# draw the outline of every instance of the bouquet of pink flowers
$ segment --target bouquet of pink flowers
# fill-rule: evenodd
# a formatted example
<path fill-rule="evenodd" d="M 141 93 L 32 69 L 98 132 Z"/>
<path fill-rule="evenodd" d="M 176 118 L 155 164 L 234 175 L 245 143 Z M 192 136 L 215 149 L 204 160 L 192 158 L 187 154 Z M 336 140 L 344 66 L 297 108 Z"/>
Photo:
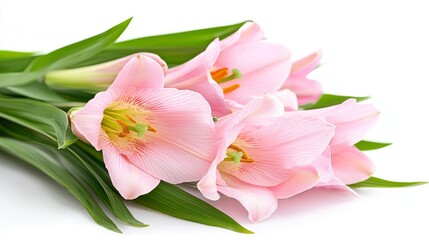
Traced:
<path fill-rule="evenodd" d="M 316 51 L 301 59 L 293 61 L 290 51 L 283 45 L 266 41 L 262 29 L 255 22 L 245 22 L 233 25 L 136 39 L 122 42 L 115 42 L 129 24 L 130 19 L 102 33 L 44 55 L 0 50 L 0 150 L 37 168 L 64 187 L 78 199 L 97 223 L 113 231 L 121 232 L 100 206 L 98 200 L 118 219 L 132 226 L 141 227 L 147 226 L 135 219 L 122 200 L 131 200 L 140 205 L 178 218 L 246 233 L 251 233 L 227 215 L 200 199 L 181 189 L 177 184 L 189 183 L 198 188 L 202 199 L 217 200 L 223 195 L 238 200 L 247 211 L 251 223 L 267 219 L 277 208 L 279 199 L 289 198 L 313 188 L 338 188 L 356 194 L 351 188 L 368 187 L 398 187 L 418 185 L 425 182 L 395 182 L 373 177 L 374 164 L 362 151 L 381 148 L 390 144 L 363 140 L 364 136 L 376 122 L 379 112 L 373 105 L 357 103 L 368 98 L 324 94 L 320 83 L 307 77 L 318 66 L 322 57 L 321 51 Z"/>

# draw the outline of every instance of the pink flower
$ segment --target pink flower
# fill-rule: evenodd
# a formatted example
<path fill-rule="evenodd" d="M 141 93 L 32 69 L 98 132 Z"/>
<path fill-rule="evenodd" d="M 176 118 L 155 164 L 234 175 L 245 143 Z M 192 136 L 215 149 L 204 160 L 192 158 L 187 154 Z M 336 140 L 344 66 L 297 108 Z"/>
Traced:
<path fill-rule="evenodd" d="M 258 25 L 254 23 L 248 23 L 235 33 L 221 41 L 217 39 L 210 44 L 205 51 L 186 63 L 177 67 L 171 69 L 167 75 L 166 86 L 173 87 L 180 89 L 189 89 L 200 93 L 209 101 L 214 116 L 223 116 L 231 112 L 231 108 L 244 105 L 248 102 L 255 96 L 260 96 L 266 93 L 273 93 L 280 89 L 288 75 L 291 67 L 291 56 L 289 50 L 282 45 L 263 41 L 263 35 L 262 31 Z"/>
<path fill-rule="evenodd" d="M 129 61 L 121 71 L 107 91 L 99 93 L 80 110 L 72 113 L 71 117 L 74 133 L 82 139 L 90 143 L 98 150 L 102 150 L 105 164 L 113 184 L 125 199 L 132 199 L 149 192 L 156 187 L 161 180 L 173 183 L 196 181 L 203 177 L 216 153 L 214 135 L 214 124 L 211 117 L 209 105 L 200 94 L 191 91 L 163 88 L 165 75 L 164 64 L 156 55 L 139 55 Z"/>
<path fill-rule="evenodd" d="M 334 173 L 334 178 L 327 182 L 319 185 L 328 186 L 338 186 L 343 187 L 347 184 L 350 184 L 362 181 L 368 178 L 374 173 L 375 167 L 371 160 L 353 145 L 359 142 L 375 123 L 379 112 L 376 108 L 369 104 L 359 104 L 353 99 L 349 99 L 342 104 L 335 106 L 314 110 L 290 112 L 285 113 L 286 116 L 295 117 L 320 117 L 326 119 L 326 121 L 336 126 L 335 134 L 329 145 L 331 153 L 332 168 Z"/>
<path fill-rule="evenodd" d="M 301 59 L 294 62 L 291 69 L 290 74 L 287 79 L 283 84 L 280 91 L 285 91 L 283 90 L 288 89 L 295 93 L 298 99 L 298 104 L 301 106 L 310 103 L 315 103 L 319 99 L 322 94 L 322 87 L 320 83 L 316 81 L 308 79 L 307 75 L 311 72 L 318 66 L 320 61 L 322 57 L 322 51 L 317 51 Z"/>
<path fill-rule="evenodd" d="M 198 188 L 207 199 L 217 200 L 220 192 L 229 197 L 237 199 L 248 211 L 250 221 L 255 222 L 260 221 L 270 216 L 277 207 L 277 199 L 284 199 L 295 195 L 313 187 L 320 181 L 332 178 L 329 159 L 325 155 L 330 153 L 325 151 L 334 133 L 334 126 L 319 118 L 309 117 L 285 117 L 282 103 L 274 96 L 266 95 L 249 102 L 243 109 L 221 118 L 217 121 L 215 127 L 219 148 L 217 156 L 207 173 L 198 184 Z"/>

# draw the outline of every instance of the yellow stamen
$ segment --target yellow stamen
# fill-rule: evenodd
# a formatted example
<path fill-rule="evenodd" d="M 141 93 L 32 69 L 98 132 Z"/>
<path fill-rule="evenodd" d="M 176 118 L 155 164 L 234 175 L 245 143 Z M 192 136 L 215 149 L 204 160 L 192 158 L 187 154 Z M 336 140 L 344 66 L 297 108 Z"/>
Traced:
<path fill-rule="evenodd" d="M 129 134 L 130 132 L 127 126 L 122 120 L 118 119 L 116 121 L 122 128 L 122 132 L 125 134 Z"/>
<path fill-rule="evenodd" d="M 254 161 L 255 160 L 251 159 L 244 149 L 234 144 L 231 144 L 228 148 L 227 152 L 230 152 L 230 154 L 227 153 L 228 157 L 227 157 L 223 160 L 228 161 L 233 161 L 236 163 L 243 162 L 250 163 Z M 231 152 L 240 153 L 238 154 L 231 154 Z M 240 157 L 239 161 L 237 161 L 236 157 Z"/>
<path fill-rule="evenodd" d="M 223 93 L 226 94 L 230 93 L 235 90 L 239 88 L 241 86 L 238 84 L 233 84 L 233 85 L 223 88 Z"/>
<path fill-rule="evenodd" d="M 216 82 L 228 76 L 228 68 L 223 68 L 213 71 L 210 73 L 212 77 Z"/>

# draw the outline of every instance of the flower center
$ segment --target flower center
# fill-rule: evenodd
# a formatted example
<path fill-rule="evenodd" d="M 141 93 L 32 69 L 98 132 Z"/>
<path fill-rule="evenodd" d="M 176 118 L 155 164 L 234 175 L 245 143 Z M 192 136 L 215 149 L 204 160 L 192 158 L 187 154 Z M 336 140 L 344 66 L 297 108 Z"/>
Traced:
<path fill-rule="evenodd" d="M 219 84 L 227 82 L 236 79 L 241 79 L 242 75 L 240 71 L 237 69 L 233 69 L 231 70 L 231 74 L 229 74 L 229 69 L 227 68 L 220 68 L 220 69 L 212 71 L 210 73 L 213 79 Z M 223 90 L 224 94 L 230 93 L 240 87 L 240 84 L 234 84 L 227 87 L 224 87 Z"/>
<path fill-rule="evenodd" d="M 234 144 L 231 144 L 227 149 L 227 154 L 226 152 L 227 157 L 224 158 L 224 161 L 232 161 L 236 164 L 240 163 L 241 162 L 246 162 L 248 163 L 253 162 L 253 158 L 252 160 L 247 153 L 240 147 Z"/>
<path fill-rule="evenodd" d="M 101 125 L 102 129 L 110 136 L 126 137 L 134 133 L 140 138 L 144 136 L 147 131 L 156 132 L 156 129 L 147 124 L 140 123 L 136 121 L 133 116 L 140 112 L 135 110 L 127 109 L 114 109 L 108 108 L 104 110 L 104 116 Z"/>

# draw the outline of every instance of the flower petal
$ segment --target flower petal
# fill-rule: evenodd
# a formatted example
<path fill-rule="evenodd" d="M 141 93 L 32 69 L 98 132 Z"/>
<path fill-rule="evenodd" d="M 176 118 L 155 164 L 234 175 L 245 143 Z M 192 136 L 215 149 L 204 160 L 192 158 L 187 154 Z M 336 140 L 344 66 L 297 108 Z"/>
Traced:
<path fill-rule="evenodd" d="M 225 98 L 244 104 L 251 100 L 253 96 L 259 96 L 265 93 L 273 93 L 280 89 L 288 75 L 291 65 L 291 56 L 289 50 L 282 45 L 273 43 L 263 42 L 244 42 L 232 46 L 222 51 L 214 67 L 221 68 L 237 69 L 242 73 L 242 78 L 228 81 L 220 84 L 223 89 L 237 84 L 240 86 L 232 91 L 225 94 Z"/>
<path fill-rule="evenodd" d="M 311 116 L 325 118 L 330 123 L 334 124 L 336 127 L 336 132 L 330 144 L 332 153 L 335 153 L 340 146 L 351 146 L 360 141 L 363 137 L 375 123 L 379 114 L 379 112 L 373 105 L 357 103 L 355 99 L 350 99 L 341 104 L 330 107 L 313 110 L 287 112 L 286 115 L 291 116 Z"/>
<path fill-rule="evenodd" d="M 289 89 L 297 94 L 298 100 L 299 105 L 304 105 L 310 103 L 315 103 L 319 99 L 323 92 L 322 85 L 318 82 L 307 78 L 307 75 L 317 67 L 322 57 L 322 52 L 319 50 L 299 60 L 295 61 L 292 65 L 290 74 L 287 79 L 283 84 L 282 89 Z"/>
<path fill-rule="evenodd" d="M 275 195 L 276 199 L 285 199 L 296 195 L 314 187 L 318 183 L 320 179 L 316 170 L 313 167 L 310 166 L 306 167 L 296 168 L 288 172 L 288 177 L 285 181 L 280 184 L 270 188 Z"/>
<path fill-rule="evenodd" d="M 132 199 L 136 198 L 141 195 L 145 194 L 153 190 L 159 183 L 160 179 L 156 178 L 145 172 L 141 169 L 132 164 L 129 160 L 125 155 L 121 155 L 114 147 L 107 147 L 103 149 L 103 158 L 110 177 L 114 186 L 125 199 Z"/>
<path fill-rule="evenodd" d="M 166 63 L 161 60 L 157 55 L 151 54 L 144 54 L 133 58 L 128 62 L 120 72 L 112 84 L 107 91 L 114 91 L 124 95 L 131 93 L 137 89 L 146 88 L 162 88 L 164 85 L 165 75 L 165 71 Z"/>
<path fill-rule="evenodd" d="M 320 97 L 323 93 L 323 89 L 321 84 L 318 82 L 313 80 L 303 79 L 298 80 L 294 81 L 290 81 L 288 78 L 282 88 L 283 89 L 288 89 L 294 92 L 297 96 L 299 105 L 304 105 L 309 103 L 313 103 L 317 102 Z"/>
<path fill-rule="evenodd" d="M 213 200 L 219 199 L 219 195 L 217 192 L 217 188 L 216 184 L 220 184 L 223 185 L 217 169 L 219 163 L 223 161 L 226 156 L 226 152 L 229 145 L 233 143 L 244 126 L 242 121 L 263 121 L 270 118 L 282 116 L 283 112 L 283 108 L 280 102 L 276 97 L 270 95 L 266 95 L 262 97 L 256 98 L 247 104 L 244 109 L 220 118 L 215 125 L 215 133 L 218 145 L 218 149 L 217 156 L 211 164 L 210 168 L 207 174 L 202 178 L 198 184 L 198 188 L 206 198 Z"/>
<path fill-rule="evenodd" d="M 342 150 L 332 155 L 332 165 L 334 172 L 335 176 L 339 179 L 345 184 L 351 184 L 359 182 L 365 180 L 371 176 L 375 172 L 375 167 L 372 161 L 364 154 L 359 150 L 353 146 L 351 147 L 343 148 Z"/>
<path fill-rule="evenodd" d="M 327 182 L 319 182 L 316 187 L 328 188 L 333 189 L 337 189 L 349 192 L 350 193 L 356 197 L 358 197 L 358 194 L 352 189 L 342 182 L 342 181 L 335 177 L 332 178 L 332 179 Z"/>
<path fill-rule="evenodd" d="M 169 69 L 166 78 L 165 86 L 175 88 L 182 89 L 186 89 L 191 86 L 196 82 L 201 81 L 206 78 L 207 74 L 216 61 L 219 55 L 220 51 L 220 43 L 218 39 L 216 39 L 209 44 L 205 51 L 185 63 L 173 68 Z"/>
<path fill-rule="evenodd" d="M 231 35 L 221 41 L 221 49 L 224 50 L 234 44 L 242 42 L 255 41 L 259 41 L 264 39 L 264 34 L 260 26 L 257 24 L 253 22 L 246 22 L 241 28 Z"/>
<path fill-rule="evenodd" d="M 92 99 L 81 109 L 75 112 L 70 116 L 73 132 L 81 139 L 85 141 L 91 143 L 98 151 L 102 149 L 102 144 L 100 141 L 101 123 L 104 117 L 103 112 L 110 104 L 118 99 L 118 96 L 113 92 L 100 92 Z"/>
<path fill-rule="evenodd" d="M 187 90 L 181 90 L 170 88 L 162 89 L 144 89 L 135 93 L 139 98 L 139 107 L 146 111 L 149 117 L 147 118 L 148 124 L 156 130 L 155 132 L 148 132 L 143 136 L 141 145 L 143 146 L 130 158 L 131 162 L 152 175 L 171 183 L 179 183 L 189 181 L 198 181 L 207 171 L 211 162 L 216 157 L 216 142 L 214 136 L 214 124 L 210 112 L 210 107 L 203 97 L 198 93 Z"/>
<path fill-rule="evenodd" d="M 312 166 L 316 169 L 318 174 L 320 178 L 320 182 L 327 182 L 333 178 L 334 176 L 334 172 L 332 168 L 330 147 L 327 147 L 325 151 L 311 163 L 311 167 Z"/>
<path fill-rule="evenodd" d="M 272 120 L 261 127 L 257 125 L 245 126 L 239 134 L 235 144 L 240 146 L 249 156 L 252 162 L 241 162 L 237 164 L 231 161 L 222 162 L 218 167 L 220 171 L 231 174 L 245 182 L 262 186 L 274 186 L 279 184 L 288 179 L 288 172 L 291 168 L 308 165 L 325 151 L 334 133 L 334 126 L 321 119 L 307 118 L 292 118 L 283 117 Z"/>
<path fill-rule="evenodd" d="M 220 50 L 219 40 L 215 39 L 212 43 L 210 43 L 206 50 L 186 63 L 171 69 L 169 71 L 166 78 L 166 82 L 165 86 L 170 88 L 185 89 L 191 90 L 200 93 L 209 103 L 211 107 L 213 116 L 220 117 L 229 114 L 230 110 L 226 106 L 222 89 L 212 78 L 210 74 L 210 70 L 218 57 Z"/>
<path fill-rule="evenodd" d="M 222 179 L 226 182 L 227 186 L 218 186 L 219 191 L 225 195 L 232 198 L 236 199 L 245 207 L 248 212 L 250 221 L 254 223 L 261 221 L 271 216 L 273 212 L 277 209 L 278 202 L 273 193 L 267 188 L 255 186 L 245 183 L 234 177 L 230 175 L 226 174 L 222 174 Z"/>
<path fill-rule="evenodd" d="M 284 89 L 278 91 L 273 94 L 274 95 L 279 98 L 283 105 L 284 105 L 285 111 L 291 111 L 298 110 L 298 101 L 296 93 L 288 89 Z"/>
<path fill-rule="evenodd" d="M 321 50 L 319 50 L 294 62 L 292 65 L 291 72 L 289 79 L 294 80 L 300 80 L 296 78 L 303 78 L 305 77 L 318 66 L 323 55 Z"/>

